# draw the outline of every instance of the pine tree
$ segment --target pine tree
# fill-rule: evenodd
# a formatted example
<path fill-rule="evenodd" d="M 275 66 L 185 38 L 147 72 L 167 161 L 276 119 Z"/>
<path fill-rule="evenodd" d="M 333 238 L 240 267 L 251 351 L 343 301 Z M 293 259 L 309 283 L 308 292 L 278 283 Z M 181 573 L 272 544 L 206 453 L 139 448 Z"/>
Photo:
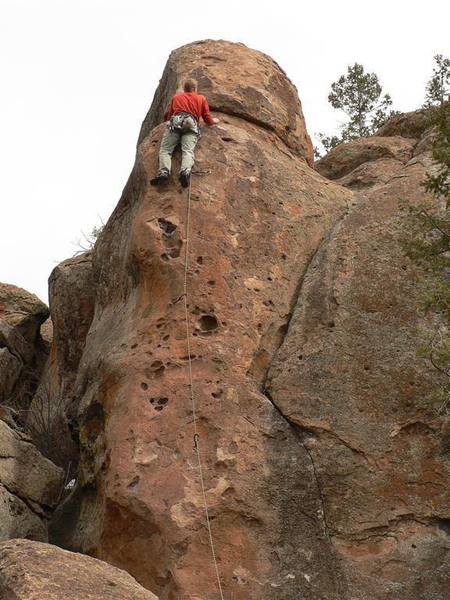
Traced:
<path fill-rule="evenodd" d="M 425 106 L 429 108 L 430 125 L 434 127 L 436 137 L 433 145 L 432 154 L 434 161 L 433 167 L 426 175 L 423 185 L 426 191 L 432 195 L 433 199 L 431 206 L 420 206 L 409 210 L 409 233 L 403 241 L 406 254 L 423 268 L 425 274 L 422 282 L 424 288 L 423 301 L 425 310 L 439 316 L 440 325 L 436 329 L 435 334 L 422 350 L 422 355 L 429 360 L 435 369 L 445 376 L 444 382 L 437 396 L 439 403 L 439 413 L 450 412 L 450 102 L 449 97 L 450 69 L 450 61 L 441 55 L 435 55 L 436 66 L 426 88 Z"/>
<path fill-rule="evenodd" d="M 450 59 L 446 58 L 441 54 L 434 55 L 435 64 L 432 76 L 428 82 L 426 88 L 426 96 L 424 106 L 425 107 L 441 106 L 449 96 L 450 92 Z"/>
<path fill-rule="evenodd" d="M 326 152 L 341 143 L 350 141 L 354 139 L 371 135 L 395 112 L 391 110 L 392 100 L 389 94 L 382 95 L 382 87 L 375 73 L 365 73 L 363 65 L 356 63 L 347 68 L 347 74 L 340 77 L 336 82 L 332 83 L 328 99 L 333 107 L 343 111 L 348 117 L 348 122 L 341 126 L 340 135 L 328 136 L 322 133 L 317 134 Z"/>

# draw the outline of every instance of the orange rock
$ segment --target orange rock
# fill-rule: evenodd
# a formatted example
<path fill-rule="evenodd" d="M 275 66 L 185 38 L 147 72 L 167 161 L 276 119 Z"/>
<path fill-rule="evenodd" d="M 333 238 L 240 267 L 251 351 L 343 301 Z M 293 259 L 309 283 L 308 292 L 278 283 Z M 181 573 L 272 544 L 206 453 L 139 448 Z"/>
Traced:
<path fill-rule="evenodd" d="M 142 131 L 136 164 L 119 203 L 97 242 L 93 259 L 96 294 L 95 313 L 77 376 L 81 454 L 80 484 L 54 524 L 54 541 L 88 552 L 121 567 L 163 599 L 217 597 L 217 587 L 208 539 L 202 495 L 194 448 L 194 426 L 190 399 L 183 289 L 187 195 L 173 178 L 165 188 L 156 189 L 147 184 L 155 171 L 162 125 L 152 129 L 183 76 L 193 74 L 222 119 L 218 127 L 205 128 L 197 149 L 191 194 L 192 202 L 188 278 L 188 304 L 197 423 L 212 530 L 222 583 L 227 599 L 296 598 L 310 593 L 337 600 L 339 584 L 329 578 L 335 555 L 324 533 L 319 492 L 308 454 L 292 428 L 263 393 L 268 366 L 287 329 L 301 279 L 320 243 L 346 212 L 351 192 L 325 180 L 305 164 L 309 143 L 294 88 L 276 64 L 268 58 L 239 44 L 208 42 L 188 45 L 172 54 Z M 80 516 L 72 532 L 65 519 L 68 509 Z"/>
<path fill-rule="evenodd" d="M 337 149 L 326 173 L 349 186 L 368 188 L 357 194 L 309 168 L 310 148 L 299 103 L 288 80 L 272 60 L 239 44 L 209 41 L 185 46 L 171 56 L 142 129 L 135 166 L 118 205 L 94 249 L 95 311 L 73 388 L 80 432 L 81 466 L 77 487 L 59 512 L 53 527 L 53 541 L 97 556 L 123 568 L 163 600 L 219 598 L 206 523 L 201 483 L 194 445 L 199 444 L 213 539 L 224 597 L 239 600 L 350 600 L 356 598 L 415 600 L 448 597 L 448 440 L 444 423 L 419 402 L 440 380 L 416 355 L 418 328 L 429 331 L 430 323 L 420 316 L 414 269 L 403 256 L 399 242 L 403 219 L 397 200 L 427 201 L 420 183 L 429 164 L 429 141 L 405 133 L 408 119 L 398 122 L 393 131 Z M 187 75 L 195 77 L 221 119 L 220 126 L 204 129 L 192 178 L 190 228 L 187 232 L 187 193 L 173 179 L 159 190 L 147 185 L 156 168 L 162 115 L 172 93 Z M 190 394 L 183 283 L 189 232 L 188 309 L 198 439 L 195 432 Z"/>
<path fill-rule="evenodd" d="M 268 389 L 278 409 L 295 423 L 309 444 L 324 498 L 326 521 L 347 574 L 348 590 L 346 598 L 369 597 L 373 600 L 419 600 L 426 597 L 443 599 L 450 595 L 448 541 L 450 514 L 449 463 L 443 440 L 446 418 L 436 412 L 432 399 L 442 383 L 441 375 L 417 353 L 435 334 L 436 322 L 421 311 L 422 292 L 417 285 L 419 270 L 404 254 L 400 243 L 408 224 L 402 202 L 414 206 L 435 202 L 425 192 L 421 184 L 432 162 L 429 153 L 425 152 L 409 160 L 384 181 L 379 176 L 372 188 L 355 194 L 355 204 L 351 212 L 317 253 L 305 277 L 289 330 L 268 375 Z M 330 153 L 324 160 L 333 169 L 342 168 L 345 156 L 352 156 L 353 164 L 359 163 L 358 148 L 366 160 L 368 144 L 380 144 L 376 136 L 337 147 L 333 152 L 338 164 L 333 164 Z M 399 149 L 412 141 L 417 153 L 422 142 L 409 136 L 402 145 L 395 136 L 385 147 Z"/>

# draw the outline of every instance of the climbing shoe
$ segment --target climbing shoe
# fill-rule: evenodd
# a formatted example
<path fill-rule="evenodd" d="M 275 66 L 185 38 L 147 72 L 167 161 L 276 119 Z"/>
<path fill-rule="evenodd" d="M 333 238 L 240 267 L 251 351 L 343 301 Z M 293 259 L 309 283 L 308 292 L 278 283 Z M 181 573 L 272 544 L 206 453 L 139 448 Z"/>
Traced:
<path fill-rule="evenodd" d="M 185 188 L 189 186 L 190 174 L 190 172 L 184 170 L 180 172 L 179 176 L 179 180 L 183 188 L 184 187 Z"/>
<path fill-rule="evenodd" d="M 160 185 L 168 181 L 169 177 L 169 173 L 167 170 L 163 170 L 159 172 L 158 173 L 155 177 L 150 180 L 150 184 L 155 186 Z"/>

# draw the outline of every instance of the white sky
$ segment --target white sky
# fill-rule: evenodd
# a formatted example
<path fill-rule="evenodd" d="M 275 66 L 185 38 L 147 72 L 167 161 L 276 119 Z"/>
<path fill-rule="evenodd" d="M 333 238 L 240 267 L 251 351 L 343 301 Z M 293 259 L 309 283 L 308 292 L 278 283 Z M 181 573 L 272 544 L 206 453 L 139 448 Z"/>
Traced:
<path fill-rule="evenodd" d="M 414 110 L 422 103 L 425 85 L 431 74 L 434 53 L 450 54 L 450 4 L 445 0 L 429 0 L 425 3 L 401 0 L 296 2 L 292 0 L 200 2 L 133 0 L 0 0 L 0 215 L 0 281 L 22 286 L 47 301 L 47 279 L 54 265 L 75 253 L 77 239 L 111 214 L 132 167 L 138 133 L 170 51 L 186 43 L 205 38 L 235 40 L 271 55 L 283 68 L 298 88 L 310 134 L 333 131 L 342 117 L 326 103 L 330 84 L 355 61 L 376 72 L 398 110 Z"/>

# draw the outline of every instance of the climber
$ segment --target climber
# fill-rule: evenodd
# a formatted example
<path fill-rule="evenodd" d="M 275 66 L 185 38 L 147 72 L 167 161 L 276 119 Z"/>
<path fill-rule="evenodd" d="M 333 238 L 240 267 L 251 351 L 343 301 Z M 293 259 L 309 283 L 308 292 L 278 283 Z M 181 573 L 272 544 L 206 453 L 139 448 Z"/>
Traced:
<path fill-rule="evenodd" d="M 190 172 L 194 163 L 194 150 L 200 134 L 199 124 L 201 116 L 207 125 L 213 126 L 220 120 L 211 116 L 206 98 L 197 93 L 197 82 L 191 78 L 184 82 L 184 92 L 175 94 L 170 105 L 164 116 L 166 123 L 166 127 L 161 142 L 159 156 L 159 169 L 157 175 L 149 182 L 153 185 L 158 185 L 168 181 L 171 168 L 171 157 L 176 146 L 181 143 L 182 161 L 179 176 L 180 183 L 184 188 L 189 185 Z"/>

